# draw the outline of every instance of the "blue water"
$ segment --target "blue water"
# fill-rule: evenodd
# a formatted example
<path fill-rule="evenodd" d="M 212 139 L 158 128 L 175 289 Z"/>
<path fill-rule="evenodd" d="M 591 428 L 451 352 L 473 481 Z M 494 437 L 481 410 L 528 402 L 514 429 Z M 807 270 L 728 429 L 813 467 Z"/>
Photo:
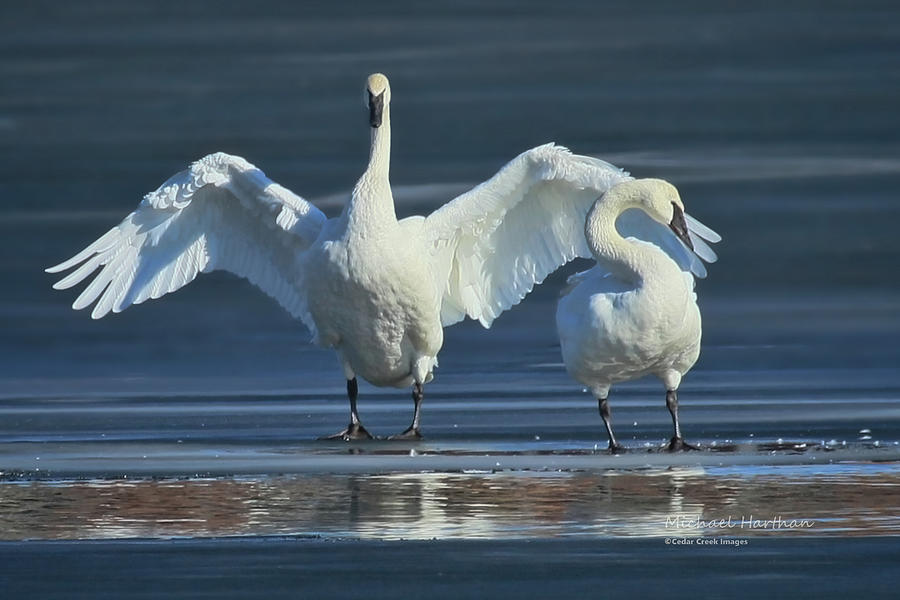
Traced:
<path fill-rule="evenodd" d="M 61 582 L 81 571 L 72 557 L 87 551 L 143 557 L 141 577 L 154 578 L 177 556 L 202 570 L 219 551 L 248 560 L 256 546 L 226 546 L 220 536 L 250 536 L 277 553 L 285 548 L 268 535 L 380 539 L 439 537 L 430 555 L 446 559 L 468 551 L 449 540 L 476 538 L 508 540 L 499 550 L 535 560 L 537 537 L 578 538 L 573 565 L 634 535 L 664 536 L 665 516 L 682 509 L 711 519 L 740 512 L 815 518 L 815 542 L 854 570 L 879 561 L 890 542 L 851 544 L 847 536 L 896 536 L 900 401 L 900 235 L 900 110 L 900 11 L 893 2 L 777 4 L 734 7 L 713 2 L 621 4 L 520 2 L 480 3 L 118 3 L 100 0 L 75 3 L 37 2 L 6 6 L 0 25 L 0 502 L 1 539 L 12 540 L 23 573 L 60 554 Z M 346 424 L 344 382 L 334 356 L 310 345 L 304 329 L 246 283 L 221 273 L 203 277 L 178 293 L 96 322 L 68 308 L 76 294 L 53 292 L 43 268 L 66 258 L 115 224 L 148 192 L 191 161 L 217 149 L 247 157 L 274 179 L 335 214 L 365 164 L 368 146 L 362 85 L 373 70 L 392 78 L 394 135 L 392 177 L 399 215 L 426 213 L 481 180 L 526 148 L 551 141 L 612 161 L 637 176 L 665 177 L 678 185 L 689 212 L 723 234 L 719 261 L 698 288 L 704 321 L 704 351 L 680 390 L 684 434 L 707 451 L 675 457 L 656 451 L 670 433 L 663 395 L 653 380 L 620 385 L 610 397 L 617 431 L 631 453 L 609 458 L 595 403 L 563 372 L 553 325 L 554 302 L 565 276 L 585 263 L 564 268 L 486 331 L 470 321 L 448 329 L 435 381 L 429 385 L 423 412 L 423 445 L 376 443 L 353 447 L 314 440 Z M 767 549 L 744 557 L 757 582 L 736 590 L 709 572 L 711 586 L 740 595 L 807 589 L 765 557 L 796 565 L 804 551 L 778 533 L 753 533 Z M 368 427 L 382 436 L 402 430 L 412 415 L 408 393 L 361 385 L 360 409 Z M 21 540 L 168 537 L 210 538 L 209 545 L 109 548 L 78 543 L 56 546 Z M 663 553 L 657 546 L 633 545 L 621 550 L 635 565 Z M 699 566 L 657 572 L 661 577 L 700 580 Z M 846 593 L 848 586 L 835 582 L 821 593 Z M 371 558 L 369 576 L 389 567 Z M 360 553 L 341 545 L 337 557 Z"/>

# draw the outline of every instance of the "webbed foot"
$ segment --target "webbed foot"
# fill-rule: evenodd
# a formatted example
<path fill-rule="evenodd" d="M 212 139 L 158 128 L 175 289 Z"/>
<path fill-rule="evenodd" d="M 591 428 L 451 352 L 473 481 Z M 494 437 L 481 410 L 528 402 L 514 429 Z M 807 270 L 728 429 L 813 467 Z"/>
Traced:
<path fill-rule="evenodd" d="M 410 427 L 401 433 L 388 437 L 388 440 L 397 441 L 395 440 L 406 441 L 420 441 L 424 439 L 418 428 Z"/>
<path fill-rule="evenodd" d="M 350 423 L 347 428 L 333 435 L 320 437 L 319 440 L 340 440 L 347 441 L 370 440 L 375 439 L 361 424 L 355 423 Z"/>
<path fill-rule="evenodd" d="M 665 448 L 669 452 L 692 451 L 696 451 L 700 449 L 694 446 L 687 443 L 680 437 L 673 437 Z"/>
<path fill-rule="evenodd" d="M 623 446 L 617 443 L 615 444 L 610 443 L 608 450 L 609 454 L 615 455 L 620 454 L 626 453 L 627 449 Z"/>

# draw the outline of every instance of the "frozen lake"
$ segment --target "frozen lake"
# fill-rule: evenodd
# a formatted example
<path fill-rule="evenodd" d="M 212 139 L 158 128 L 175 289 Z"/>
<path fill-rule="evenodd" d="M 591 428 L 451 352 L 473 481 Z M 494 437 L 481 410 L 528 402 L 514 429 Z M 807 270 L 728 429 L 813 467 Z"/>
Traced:
<path fill-rule="evenodd" d="M 900 501 L 900 255 L 898 181 L 900 170 L 900 12 L 892 3 L 830 4 L 803 2 L 733 11 L 713 2 L 601 6 L 591 2 L 460 4 L 146 3 L 89 2 L 10 5 L 0 25 L 0 524 L 0 585 L 11 597 L 233 597 L 264 589 L 270 597 L 295 597 L 298 584 L 311 595 L 359 596 L 343 582 L 351 562 L 370 597 L 426 593 L 434 597 L 515 593 L 519 597 L 630 591 L 695 597 L 709 588 L 734 597 L 890 595 L 896 574 Z M 704 321 L 703 354 L 679 392 L 684 437 L 704 450 L 675 456 L 657 450 L 671 434 L 662 389 L 651 380 L 614 387 L 610 399 L 616 431 L 630 452 L 609 457 L 596 403 L 563 372 L 553 325 L 554 303 L 565 276 L 585 263 L 567 266 L 486 331 L 470 321 L 450 328 L 423 406 L 424 443 L 317 441 L 347 424 L 344 382 L 334 356 L 308 344 L 307 332 L 249 285 L 222 274 L 207 276 L 176 294 L 97 322 L 69 308 L 75 294 L 53 292 L 43 268 L 66 258 L 118 222 L 145 194 L 191 161 L 217 149 L 244 156 L 274 179 L 335 214 L 364 166 L 368 145 L 361 86 L 373 70 L 392 77 L 394 140 L 392 179 L 400 216 L 429 211 L 489 176 L 520 151 L 551 140 L 608 160 L 639 176 L 665 177 L 678 185 L 689 212 L 723 234 L 719 261 L 697 288 Z M 362 384 L 359 409 L 369 430 L 384 436 L 403 430 L 412 414 L 409 393 Z M 811 522 L 810 526 L 722 527 L 727 519 Z"/>

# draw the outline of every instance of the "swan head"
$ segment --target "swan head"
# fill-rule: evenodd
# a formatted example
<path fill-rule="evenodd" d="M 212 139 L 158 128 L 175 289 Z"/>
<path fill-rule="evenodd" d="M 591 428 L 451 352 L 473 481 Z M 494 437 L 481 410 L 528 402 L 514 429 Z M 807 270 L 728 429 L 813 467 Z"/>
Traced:
<path fill-rule="evenodd" d="M 684 210 L 684 205 L 675 186 L 663 179 L 633 179 L 616 185 L 608 192 L 621 197 L 628 206 L 643 209 L 653 219 L 667 226 L 689 249 L 693 250 L 693 244 L 690 238 Z"/>
<path fill-rule="evenodd" d="M 380 73 L 376 73 L 368 76 L 366 89 L 367 93 L 367 103 L 369 111 L 370 124 L 372 128 L 376 128 L 380 127 L 382 123 L 384 110 L 390 100 L 390 88 L 388 80 L 386 76 Z"/>

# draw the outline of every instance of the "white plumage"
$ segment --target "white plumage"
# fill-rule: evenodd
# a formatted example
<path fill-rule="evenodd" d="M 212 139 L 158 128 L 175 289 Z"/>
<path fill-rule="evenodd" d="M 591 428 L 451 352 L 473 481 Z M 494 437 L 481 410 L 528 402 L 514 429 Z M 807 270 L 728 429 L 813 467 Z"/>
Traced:
<path fill-rule="evenodd" d="M 656 375 L 666 387 L 666 401 L 672 417 L 675 431 L 668 449 L 676 450 L 688 447 L 683 441 L 678 420 L 676 391 L 684 374 L 693 366 L 699 356 L 701 337 L 701 319 L 694 291 L 694 273 L 699 262 L 693 252 L 699 248 L 704 258 L 716 258 L 708 246 L 692 243 L 691 226 L 710 242 L 721 241 L 717 233 L 685 217 L 679 193 L 672 185 L 660 180 L 644 179 L 618 183 L 597 200 L 587 217 L 584 229 L 586 241 L 597 262 L 596 267 L 570 278 L 569 285 L 558 302 L 556 318 L 564 362 L 569 375 L 589 388 L 598 400 L 599 410 L 607 430 L 611 452 L 622 450 L 612 431 L 607 395 L 612 384 L 649 375 Z"/>
<path fill-rule="evenodd" d="M 564 148 L 549 144 L 526 151 L 501 169 L 495 176 L 426 217 L 396 218 L 389 180 L 390 142 L 390 87 L 385 76 L 375 73 L 367 81 L 372 139 L 369 165 L 357 183 L 341 215 L 329 220 L 315 206 L 265 177 L 261 171 L 240 157 L 219 153 L 205 157 L 146 196 L 137 209 L 121 223 L 74 257 L 47 270 L 54 273 L 76 268 L 53 287 L 63 290 L 89 278 L 100 269 L 72 305 L 78 310 L 96 302 L 91 317 L 98 318 L 179 289 L 204 271 L 227 270 L 251 281 L 310 329 L 316 343 L 336 350 L 346 374 L 352 421 L 339 438 L 369 437 L 356 413 L 357 374 L 377 385 L 414 386 L 414 422 L 403 435 L 417 437 L 423 386 L 431 377 L 443 339 L 442 327 L 470 317 L 487 327 L 502 312 L 518 302 L 553 270 L 576 256 L 591 256 L 581 233 L 585 215 L 595 199 L 614 184 L 629 179 L 628 174 L 600 160 L 574 155 Z"/>
<path fill-rule="evenodd" d="M 302 318 L 308 313 L 297 261 L 298 255 L 313 243 L 326 220 L 323 213 L 288 190 L 268 180 L 263 173 L 240 157 L 217 153 L 195 162 L 191 168 L 171 178 L 158 189 L 146 195 L 138 208 L 119 224 L 72 258 L 46 270 L 53 273 L 80 266 L 52 287 L 65 290 L 88 278 L 99 268 L 100 272 L 74 301 L 73 308 L 82 309 L 96 301 L 92 314 L 95 319 L 177 290 L 196 278 L 197 273 L 223 269 L 246 278 L 275 299 L 295 317 Z"/>

